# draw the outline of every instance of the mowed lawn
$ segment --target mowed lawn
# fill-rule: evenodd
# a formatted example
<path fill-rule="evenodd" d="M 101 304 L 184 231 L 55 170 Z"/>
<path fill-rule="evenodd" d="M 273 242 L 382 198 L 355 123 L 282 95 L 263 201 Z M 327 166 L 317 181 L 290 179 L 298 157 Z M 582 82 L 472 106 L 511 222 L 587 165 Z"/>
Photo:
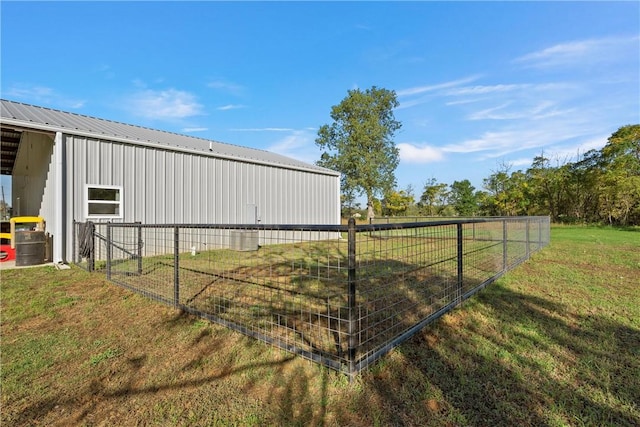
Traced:
<path fill-rule="evenodd" d="M 551 245 L 447 315 L 436 321 L 349 383 L 348 377 L 203 320 L 189 316 L 108 283 L 103 275 L 75 268 L 60 271 L 50 267 L 1 271 L 1 426 L 137 425 L 223 426 L 227 425 L 470 426 L 640 426 L 640 228 L 552 227 Z"/>

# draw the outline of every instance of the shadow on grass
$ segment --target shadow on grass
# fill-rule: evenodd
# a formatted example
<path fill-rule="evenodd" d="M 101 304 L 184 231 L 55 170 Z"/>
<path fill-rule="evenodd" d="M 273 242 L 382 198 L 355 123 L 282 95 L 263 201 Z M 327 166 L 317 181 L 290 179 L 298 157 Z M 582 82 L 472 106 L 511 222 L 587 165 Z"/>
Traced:
<path fill-rule="evenodd" d="M 349 387 L 342 375 L 314 365 L 295 363 L 295 357 L 248 338 L 242 341 L 244 356 L 240 361 L 229 351 L 228 334 L 219 335 L 206 328 L 190 335 L 190 355 L 169 369 L 176 378 L 150 376 L 148 368 L 159 363 L 148 353 L 129 350 L 110 368 L 73 392 L 62 396 L 36 399 L 11 421 L 15 425 L 31 425 L 37 420 L 49 420 L 63 408 L 65 417 L 60 419 L 60 424 L 100 424 L 109 421 L 105 413 L 141 397 L 146 404 L 169 398 L 177 411 L 193 397 L 199 398 L 211 391 L 218 393 L 213 400 L 200 402 L 202 419 L 189 423 L 178 414 L 172 425 L 203 425 L 207 413 L 218 413 L 224 421 L 226 399 L 245 399 L 240 406 L 262 395 L 260 418 L 254 424 L 281 425 L 446 425 L 537 426 L 567 424 L 626 426 L 640 425 L 636 398 L 640 395 L 640 332 L 601 315 L 574 315 L 562 304 L 492 285 L 457 310 L 429 326 L 366 371 Z M 192 327 L 197 318 L 178 313 L 161 324 L 170 335 Z M 171 357 L 173 349 L 165 349 L 160 357 Z M 136 422 L 154 424 L 152 419 L 138 418 Z M 217 353 L 225 356 L 212 364 L 211 360 Z M 150 409 L 145 413 L 135 413 L 137 417 L 155 413 Z M 219 391 L 234 386 L 240 390 Z"/>
<path fill-rule="evenodd" d="M 398 425 L 434 424 L 511 426 L 516 425 L 535 426 L 569 424 L 624 426 L 640 425 L 637 403 L 640 392 L 640 331 L 600 316 L 571 316 L 564 305 L 541 298 L 522 294 L 495 285 L 477 295 L 477 301 L 470 301 L 468 310 L 487 313 L 498 321 L 491 324 L 478 323 L 475 317 L 459 311 L 427 328 L 397 350 L 406 366 L 403 373 L 386 363 L 363 376 L 365 387 L 389 408 L 393 408 L 382 415 L 383 421 Z"/>

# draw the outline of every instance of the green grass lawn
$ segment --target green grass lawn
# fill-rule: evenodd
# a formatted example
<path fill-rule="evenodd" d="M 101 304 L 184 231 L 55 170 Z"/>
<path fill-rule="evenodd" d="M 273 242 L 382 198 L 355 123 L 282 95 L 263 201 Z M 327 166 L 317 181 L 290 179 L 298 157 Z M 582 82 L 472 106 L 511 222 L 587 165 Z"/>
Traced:
<path fill-rule="evenodd" d="M 91 274 L 76 268 L 58 271 L 51 267 L 2 271 L 1 425 L 312 425 L 555 426 L 640 426 L 640 230 L 591 227 L 552 227 L 551 245 L 390 353 L 350 384 L 345 376 L 218 326 L 189 316 L 108 283 L 99 273 Z"/>

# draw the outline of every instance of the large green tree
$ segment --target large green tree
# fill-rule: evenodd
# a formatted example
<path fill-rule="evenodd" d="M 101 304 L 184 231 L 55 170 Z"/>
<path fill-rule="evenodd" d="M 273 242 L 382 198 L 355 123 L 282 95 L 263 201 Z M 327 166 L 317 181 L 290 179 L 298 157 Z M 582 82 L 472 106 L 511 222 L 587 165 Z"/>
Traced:
<path fill-rule="evenodd" d="M 466 179 L 461 181 L 454 181 L 450 187 L 451 189 L 449 197 L 451 204 L 459 216 L 475 216 L 477 213 L 479 208 L 478 203 L 478 197 L 473 186 L 469 180 Z"/>
<path fill-rule="evenodd" d="M 600 157 L 602 169 L 600 184 L 600 198 L 601 216 L 606 218 L 607 222 L 625 225 L 632 223 L 637 223 L 640 218 L 640 125 L 628 125 L 620 128 L 609 138 L 607 144 L 602 148 Z"/>
<path fill-rule="evenodd" d="M 332 123 L 320 127 L 315 143 L 324 151 L 316 164 L 341 172 L 341 186 L 343 194 L 366 194 L 368 218 L 372 218 L 374 214 L 373 202 L 376 197 L 390 192 L 395 186 L 395 170 L 399 162 L 399 151 L 393 140 L 395 132 L 401 128 L 401 123 L 395 119 L 393 109 L 399 105 L 395 92 L 374 86 L 364 91 L 359 89 L 349 90 L 347 95 L 339 104 L 332 107 L 331 112 Z"/>

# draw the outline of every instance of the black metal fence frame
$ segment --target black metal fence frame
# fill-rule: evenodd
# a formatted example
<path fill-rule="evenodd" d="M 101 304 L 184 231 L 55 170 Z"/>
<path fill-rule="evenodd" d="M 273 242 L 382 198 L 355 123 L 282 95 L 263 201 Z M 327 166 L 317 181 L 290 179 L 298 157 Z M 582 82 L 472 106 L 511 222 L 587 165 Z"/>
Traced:
<path fill-rule="evenodd" d="M 351 378 L 433 321 L 453 309 L 504 274 L 529 258 L 531 254 L 549 244 L 549 217 L 492 217 L 448 220 L 434 220 L 398 223 L 389 222 L 357 225 L 352 218 L 347 225 L 249 225 L 175 224 L 153 225 L 137 223 L 106 223 L 106 235 L 95 234 L 94 239 L 103 241 L 106 246 L 106 262 L 104 266 L 108 280 L 126 288 L 190 313 L 220 324 L 346 374 Z M 347 325 L 348 349 L 346 353 L 347 363 L 309 349 L 302 348 L 259 331 L 241 323 L 228 320 L 180 302 L 180 230 L 185 229 L 230 229 L 284 232 L 288 231 L 333 232 L 347 236 L 348 241 L 346 301 L 348 310 Z M 456 230 L 456 236 L 457 290 L 454 298 L 436 311 L 390 339 L 383 345 L 358 358 L 358 328 L 359 322 L 357 310 L 358 284 L 357 235 L 361 233 L 374 233 L 454 225 Z M 173 282 L 173 298 L 162 297 L 132 286 L 117 276 L 113 251 L 126 251 L 130 260 L 138 260 L 137 269 L 129 274 L 142 274 L 143 247 L 142 234 L 144 228 L 161 227 L 173 230 L 173 261 L 174 265 Z M 470 225 L 472 229 L 472 239 L 476 238 L 475 226 L 488 223 L 502 223 L 502 239 L 492 239 L 493 246 L 502 248 L 502 269 L 468 291 L 463 288 L 465 273 L 465 261 L 471 253 L 465 251 L 465 237 L 463 227 Z M 508 234 L 508 224 L 513 221 L 524 222 L 525 236 L 517 242 L 525 246 L 525 252 L 509 263 L 508 255 Z M 120 246 L 113 238 L 114 229 L 136 229 L 138 242 L 136 250 L 128 250 Z M 74 262 L 81 264 L 82 257 L 75 250 L 80 246 L 75 240 L 82 224 L 77 222 L 74 237 Z M 95 269 L 95 255 L 87 257 L 87 270 Z M 532 224 L 536 226 L 537 233 L 531 234 Z"/>

